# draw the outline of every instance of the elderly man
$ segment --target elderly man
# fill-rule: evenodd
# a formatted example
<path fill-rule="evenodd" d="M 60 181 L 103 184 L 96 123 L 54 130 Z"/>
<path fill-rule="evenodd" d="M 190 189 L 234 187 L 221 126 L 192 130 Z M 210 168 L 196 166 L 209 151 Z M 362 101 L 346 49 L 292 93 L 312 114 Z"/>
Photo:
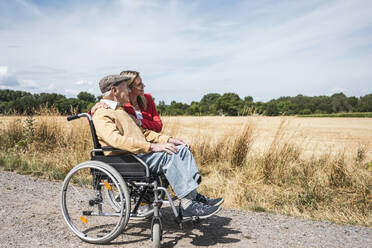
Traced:
<path fill-rule="evenodd" d="M 200 194 L 196 190 L 201 180 L 195 161 L 192 154 L 189 149 L 189 145 L 182 140 L 174 138 L 145 129 L 138 127 L 133 120 L 121 106 L 129 102 L 129 96 L 130 90 L 127 84 L 129 78 L 119 75 L 110 75 L 100 79 L 99 86 L 103 96 L 102 102 L 106 103 L 110 109 L 101 108 L 96 111 L 93 117 L 93 121 L 95 125 L 98 138 L 102 146 L 110 146 L 136 154 L 140 158 L 148 165 L 150 170 L 155 173 L 163 173 L 169 182 L 175 193 L 181 202 L 183 217 L 197 216 L 200 218 L 206 218 L 215 214 L 220 210 L 223 198 L 211 199 Z"/>

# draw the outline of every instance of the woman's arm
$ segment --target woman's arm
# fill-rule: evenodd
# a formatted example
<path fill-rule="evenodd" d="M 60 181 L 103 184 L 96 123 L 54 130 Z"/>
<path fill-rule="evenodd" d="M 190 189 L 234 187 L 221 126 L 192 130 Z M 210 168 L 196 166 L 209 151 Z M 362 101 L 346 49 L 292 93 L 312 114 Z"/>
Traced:
<path fill-rule="evenodd" d="M 150 94 L 145 94 L 145 96 L 147 100 L 147 110 L 143 111 L 142 110 L 144 119 L 142 119 L 142 127 L 147 129 L 152 130 L 156 132 L 161 132 L 162 128 L 162 122 L 158 113 L 156 109 L 155 104 Z M 152 115 L 152 119 L 145 118 L 149 116 L 150 115 L 146 115 L 146 112 L 150 114 L 151 117 Z"/>

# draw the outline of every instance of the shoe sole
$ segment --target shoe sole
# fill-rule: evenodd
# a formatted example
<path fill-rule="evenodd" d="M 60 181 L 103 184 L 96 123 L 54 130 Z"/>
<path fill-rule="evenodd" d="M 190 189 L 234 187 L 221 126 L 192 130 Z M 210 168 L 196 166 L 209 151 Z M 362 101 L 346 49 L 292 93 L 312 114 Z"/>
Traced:
<path fill-rule="evenodd" d="M 220 206 L 224 201 L 224 199 L 221 199 L 220 201 L 213 205 L 214 206 Z"/>
<path fill-rule="evenodd" d="M 194 217 L 198 217 L 200 219 L 205 219 L 210 217 L 216 214 L 221 210 L 221 206 L 219 206 L 217 210 L 212 213 L 208 215 L 200 216 L 191 216 Z"/>

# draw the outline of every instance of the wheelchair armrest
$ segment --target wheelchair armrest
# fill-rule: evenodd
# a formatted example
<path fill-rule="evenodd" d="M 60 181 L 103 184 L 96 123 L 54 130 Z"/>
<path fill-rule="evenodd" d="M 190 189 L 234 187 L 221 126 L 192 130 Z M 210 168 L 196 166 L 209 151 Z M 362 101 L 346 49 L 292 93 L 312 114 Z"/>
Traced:
<path fill-rule="evenodd" d="M 108 151 L 124 151 L 117 148 L 107 146 L 105 147 L 104 147 L 93 149 L 90 151 L 90 156 L 92 159 L 93 155 L 94 154 L 98 154 L 103 155 L 103 152 Z"/>
<path fill-rule="evenodd" d="M 105 151 L 122 151 L 120 149 L 112 147 L 106 146 L 107 147 L 102 147 L 102 150 Z"/>

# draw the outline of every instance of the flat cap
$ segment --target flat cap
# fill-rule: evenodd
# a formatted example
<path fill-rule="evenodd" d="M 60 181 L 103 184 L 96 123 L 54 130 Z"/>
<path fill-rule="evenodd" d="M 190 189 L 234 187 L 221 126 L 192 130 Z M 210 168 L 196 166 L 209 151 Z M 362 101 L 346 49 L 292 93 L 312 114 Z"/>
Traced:
<path fill-rule="evenodd" d="M 112 86 L 118 85 L 120 83 L 126 81 L 130 79 L 129 77 L 121 75 L 110 75 L 103 77 L 99 82 L 99 86 L 102 93 L 104 93 L 110 90 L 111 90 Z"/>

